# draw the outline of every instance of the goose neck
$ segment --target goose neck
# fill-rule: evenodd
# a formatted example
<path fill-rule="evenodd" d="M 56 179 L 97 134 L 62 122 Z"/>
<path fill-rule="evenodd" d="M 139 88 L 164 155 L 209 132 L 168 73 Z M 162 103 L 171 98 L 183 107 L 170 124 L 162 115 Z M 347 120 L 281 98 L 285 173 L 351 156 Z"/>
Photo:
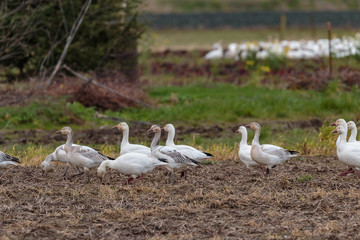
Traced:
<path fill-rule="evenodd" d="M 166 146 L 173 146 L 174 144 L 175 131 L 172 129 L 169 131 L 168 132 L 166 143 Z"/>
<path fill-rule="evenodd" d="M 240 143 L 240 147 L 243 146 L 247 145 L 247 131 L 245 131 L 242 133 L 242 137 Z"/>
<path fill-rule="evenodd" d="M 256 130 L 255 128 L 255 132 L 254 137 L 252 143 L 252 145 L 261 145 L 259 143 L 260 129 L 261 128 L 257 128 Z"/>
<path fill-rule="evenodd" d="M 160 140 L 161 132 L 155 132 L 155 134 L 150 146 L 151 150 L 155 148 L 155 147 L 159 145 Z"/>
<path fill-rule="evenodd" d="M 356 128 L 352 128 L 351 130 L 351 134 L 348 141 L 351 142 L 352 142 L 356 141 L 357 131 L 357 129 Z"/>
<path fill-rule="evenodd" d="M 129 139 L 128 141 L 129 135 L 129 129 L 127 128 L 126 127 L 123 131 L 123 136 L 122 140 L 121 145 L 124 145 L 129 144 Z"/>
<path fill-rule="evenodd" d="M 68 134 L 67 132 L 67 138 L 66 143 L 64 147 L 65 152 L 69 152 L 71 149 L 73 143 L 73 139 L 74 135 L 73 137 L 73 132 L 69 132 Z"/>

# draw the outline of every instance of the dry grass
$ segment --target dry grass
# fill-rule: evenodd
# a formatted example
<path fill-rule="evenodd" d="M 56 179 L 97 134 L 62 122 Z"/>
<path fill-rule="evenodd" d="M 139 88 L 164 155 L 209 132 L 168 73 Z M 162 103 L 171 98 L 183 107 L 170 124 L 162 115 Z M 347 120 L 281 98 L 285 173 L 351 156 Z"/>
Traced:
<path fill-rule="evenodd" d="M 178 182 L 174 185 L 166 185 L 166 173 L 163 169 L 156 170 L 134 184 L 127 186 L 122 184 L 126 178 L 114 172 L 107 175 L 106 185 L 100 185 L 94 173 L 90 184 L 85 184 L 85 178 L 66 180 L 60 178 L 64 166 L 58 166 L 57 171 L 42 177 L 40 167 L 21 167 L 13 168 L 1 179 L 0 192 L 1 225 L 0 238 L 23 238 L 30 239 L 49 238 L 84 238 L 109 239 L 121 236 L 127 239 L 222 239 L 226 238 L 243 239 L 255 238 L 260 239 L 319 239 L 354 238 L 358 237 L 358 223 L 360 219 L 360 203 L 359 180 L 353 175 L 338 178 L 337 173 L 347 168 L 334 157 L 302 157 L 292 160 L 273 170 L 272 180 L 265 180 L 255 168 L 246 176 L 243 164 L 231 159 L 233 152 L 225 148 L 224 150 L 228 155 L 213 165 L 205 165 L 191 171 L 188 180 L 177 178 Z"/>

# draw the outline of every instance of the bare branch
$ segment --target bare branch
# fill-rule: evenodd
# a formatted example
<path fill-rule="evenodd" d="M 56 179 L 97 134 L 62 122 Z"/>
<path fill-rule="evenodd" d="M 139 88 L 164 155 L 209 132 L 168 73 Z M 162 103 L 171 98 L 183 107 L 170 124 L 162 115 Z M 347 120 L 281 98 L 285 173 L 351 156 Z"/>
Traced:
<path fill-rule="evenodd" d="M 75 76 L 83 80 L 88 83 L 90 83 L 94 85 L 102 88 L 117 95 L 130 101 L 134 102 L 139 105 L 149 108 L 153 108 L 151 106 L 145 103 L 133 98 L 127 96 L 115 90 L 100 83 L 95 80 L 91 79 L 88 78 L 78 73 L 66 65 L 64 63 L 63 68 L 65 69 Z"/>
<path fill-rule="evenodd" d="M 65 46 L 63 51 L 53 71 L 48 80 L 46 85 L 45 90 L 50 86 L 54 77 L 60 68 L 66 56 L 67 52 L 68 49 L 80 26 L 88 10 L 92 0 L 87 0 L 84 5 L 78 16 L 77 20 L 75 21 L 69 34 L 67 38 Z"/>

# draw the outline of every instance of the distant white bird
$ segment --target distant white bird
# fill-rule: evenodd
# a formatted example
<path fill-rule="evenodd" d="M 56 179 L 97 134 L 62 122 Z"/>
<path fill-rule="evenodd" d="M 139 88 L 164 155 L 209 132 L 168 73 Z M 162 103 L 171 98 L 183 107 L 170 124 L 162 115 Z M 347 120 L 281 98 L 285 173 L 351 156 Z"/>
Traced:
<path fill-rule="evenodd" d="M 169 163 L 165 166 L 169 171 L 169 183 L 171 183 L 171 179 L 172 179 L 172 183 L 175 183 L 174 170 L 175 169 L 184 167 L 189 166 L 196 166 L 200 163 L 199 162 L 193 159 L 191 159 L 187 157 L 178 151 L 173 147 L 167 146 L 160 146 L 159 144 L 161 132 L 161 128 L 157 125 L 153 125 L 148 131 L 149 132 L 154 132 L 155 134 L 150 147 L 151 149 L 151 155 L 163 161 L 165 161 Z"/>
<path fill-rule="evenodd" d="M 191 159 L 193 159 L 197 161 L 201 161 L 208 158 L 213 157 L 213 155 L 209 153 L 207 153 L 203 151 L 198 150 L 195 148 L 191 146 L 185 145 L 175 145 L 174 141 L 175 133 L 175 127 L 171 124 L 167 124 L 163 127 L 164 131 L 168 132 L 167 140 L 165 145 L 171 147 L 175 148 L 178 151 L 187 157 Z"/>
<path fill-rule="evenodd" d="M 101 179 L 103 178 L 106 172 L 106 168 L 108 167 L 117 171 L 124 175 L 131 176 L 127 179 L 126 184 L 129 184 L 133 180 L 142 178 L 144 174 L 153 171 L 156 167 L 161 166 L 165 166 L 167 165 L 166 161 L 161 161 L 153 156 L 140 153 L 136 153 L 132 152 L 133 153 L 128 153 L 121 155 L 115 160 L 106 160 L 101 163 L 97 171 L 97 172 Z"/>
<path fill-rule="evenodd" d="M 228 58 L 232 58 L 236 61 L 239 60 L 239 53 L 238 44 L 236 43 L 231 43 L 228 45 L 228 49 L 225 53 L 225 57 Z"/>
<path fill-rule="evenodd" d="M 339 160 L 345 164 L 349 166 L 349 169 L 345 172 L 338 175 L 343 176 L 344 176 L 348 174 L 348 173 L 352 173 L 354 172 L 353 168 L 358 169 L 357 174 L 359 178 L 360 176 L 359 170 L 360 168 L 360 148 L 356 145 L 351 142 L 346 142 L 346 131 L 344 127 L 340 125 L 336 127 L 336 129 L 331 132 L 339 134 L 340 140 L 336 142 L 337 148 L 337 155 Z"/>
<path fill-rule="evenodd" d="M 222 48 L 221 43 L 215 43 L 212 48 L 212 50 L 205 55 L 204 58 L 207 60 L 219 59 L 223 58 L 223 46 Z"/>
<path fill-rule="evenodd" d="M 272 145 L 268 145 L 269 150 L 268 151 L 264 151 L 261 146 L 259 142 L 259 139 L 261 128 L 259 124 L 255 122 L 250 123 L 252 124 L 245 125 L 255 130 L 255 134 L 252 143 L 250 154 L 253 160 L 259 164 L 267 167 L 267 171 L 266 172 L 268 176 L 270 172 L 270 169 L 284 162 L 290 158 L 295 157 L 296 157 L 297 152 L 293 151 L 287 150 L 278 146 Z"/>
<path fill-rule="evenodd" d="M 10 165 L 14 165 L 16 166 L 20 163 L 21 163 L 19 159 L 3 152 L 1 150 L 0 153 L 0 168 L 4 168 Z"/>
<path fill-rule="evenodd" d="M 67 135 L 67 140 L 65 144 L 64 149 L 66 153 L 66 158 L 68 159 L 69 163 L 75 166 L 79 167 L 84 168 L 84 171 L 86 171 L 88 178 L 88 182 L 90 182 L 90 175 L 88 170 L 92 168 L 97 168 L 103 161 L 107 160 L 111 160 L 112 159 L 102 154 L 95 150 L 92 151 L 87 148 L 84 149 L 83 146 L 73 146 L 73 132 L 71 128 L 69 127 L 64 127 L 60 130 L 56 132 L 58 132 Z"/>
<path fill-rule="evenodd" d="M 122 131 L 123 132 L 123 136 L 122 140 L 121 145 L 120 155 L 124 155 L 123 154 L 132 152 L 141 153 L 149 155 L 151 152 L 150 148 L 142 145 L 136 144 L 130 144 L 128 139 L 129 137 L 129 127 L 127 123 L 123 122 L 122 122 L 117 125 L 113 126 L 113 128 L 117 128 L 117 129 Z"/>

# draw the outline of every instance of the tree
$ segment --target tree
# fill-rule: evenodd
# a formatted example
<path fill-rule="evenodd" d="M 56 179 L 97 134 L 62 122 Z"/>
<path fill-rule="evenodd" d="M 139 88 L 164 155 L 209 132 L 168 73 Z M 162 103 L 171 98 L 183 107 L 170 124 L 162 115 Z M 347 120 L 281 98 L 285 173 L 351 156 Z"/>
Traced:
<path fill-rule="evenodd" d="M 65 1 L 59 0 L 55 1 L 35 0 L 22 0 L 16 1 L 7 0 L 0 2 L 0 64 L 6 73 L 10 69 L 18 69 L 22 76 L 27 75 L 41 74 L 45 76 L 53 68 L 63 51 L 68 35 L 77 19 L 79 13 L 83 7 L 85 0 L 78 1 L 70 0 Z M 137 59 L 136 46 L 137 40 L 145 30 L 144 24 L 138 24 L 137 13 L 140 0 L 123 1 L 103 0 L 93 0 L 67 52 L 65 63 L 77 71 L 86 71 L 109 66 L 122 69 L 130 79 L 134 81 L 134 68 L 136 68 Z M 119 62 L 119 65 L 114 64 L 114 60 Z"/>

